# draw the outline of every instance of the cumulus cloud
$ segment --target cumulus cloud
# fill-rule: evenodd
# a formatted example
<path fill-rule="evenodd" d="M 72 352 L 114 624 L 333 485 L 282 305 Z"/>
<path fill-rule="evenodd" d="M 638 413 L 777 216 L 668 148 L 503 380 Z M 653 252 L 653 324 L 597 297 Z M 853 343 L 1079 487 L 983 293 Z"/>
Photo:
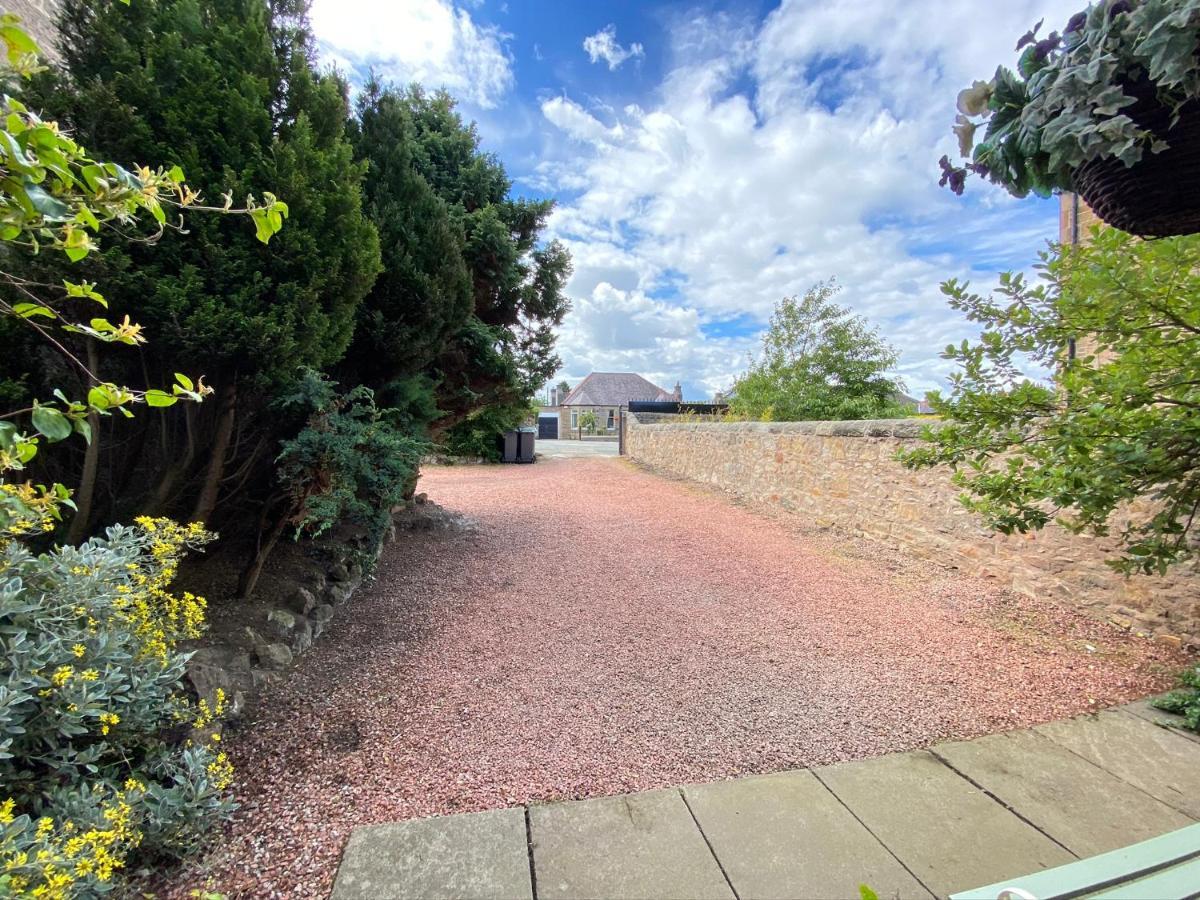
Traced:
<path fill-rule="evenodd" d="M 591 62 L 595 63 L 604 60 L 607 64 L 610 71 L 615 70 L 626 61 L 632 58 L 639 58 L 644 56 L 644 49 L 641 43 L 631 43 L 628 48 L 623 47 L 617 42 L 615 25 L 611 24 L 596 33 L 585 38 L 583 42 L 583 48 L 588 55 Z"/>
<path fill-rule="evenodd" d="M 314 0 L 309 14 L 325 60 L 344 69 L 361 72 L 373 68 L 385 78 L 401 84 L 417 81 L 431 88 L 444 87 L 460 99 L 483 108 L 493 108 L 513 86 L 512 57 L 507 48 L 508 35 L 493 27 L 478 24 L 467 10 L 448 0 L 401 0 L 384 4 L 363 0 Z"/>
<path fill-rule="evenodd" d="M 743 361 L 751 343 L 745 338 L 704 338 L 702 317 L 696 309 L 655 299 L 638 290 L 622 290 L 602 280 L 585 295 L 576 294 L 572 313 L 560 333 L 558 351 L 563 360 L 562 376 L 575 383 L 591 371 L 633 371 L 669 390 L 679 380 L 699 370 L 708 373 L 702 378 L 689 378 L 693 396 L 698 391 L 709 396 L 730 384 L 738 369 L 736 363 Z"/>
<path fill-rule="evenodd" d="M 599 143 L 620 138 L 623 132 L 620 126 L 607 127 L 594 116 L 577 103 L 565 97 L 555 97 L 541 103 L 541 109 L 544 117 L 571 137 L 584 142 Z"/>
<path fill-rule="evenodd" d="M 1039 17 L 1066 21 L 1077 0 L 1021 0 L 984 6 L 919 0 L 900 8 L 890 0 L 852 0 L 816 4 L 785 1 L 761 23 L 692 15 L 675 24 L 669 70 L 653 99 L 598 118 L 566 95 L 541 104 L 547 125 L 572 139 L 572 153 L 544 161 L 538 173 L 549 186 L 569 186 L 574 196 L 560 204 L 551 225 L 576 253 L 575 309 L 563 329 L 564 360 L 608 370 L 636 362 L 662 370 L 661 359 L 684 367 L 679 376 L 710 389 L 728 386 L 777 300 L 834 275 L 845 288 L 840 300 L 871 319 L 902 353 L 899 373 L 916 394 L 939 385 L 948 371 L 938 352 L 975 331 L 946 305 L 937 284 L 948 277 L 988 278 L 998 267 L 1024 267 L 1046 240 L 1055 238 L 1055 212 L 1049 204 L 1018 203 L 980 183 L 967 203 L 937 188 L 936 158 L 954 147 L 949 130 L 956 91 L 996 63 L 1011 58 L 1014 39 Z M 710 323 L 750 323 L 732 338 Z"/>

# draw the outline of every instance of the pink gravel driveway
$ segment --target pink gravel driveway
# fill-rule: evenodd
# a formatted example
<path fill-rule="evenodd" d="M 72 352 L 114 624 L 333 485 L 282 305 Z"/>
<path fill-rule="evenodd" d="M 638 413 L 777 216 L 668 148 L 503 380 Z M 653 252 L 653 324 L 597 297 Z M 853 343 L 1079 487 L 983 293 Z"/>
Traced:
<path fill-rule="evenodd" d="M 227 740 L 239 773 L 240 811 L 224 845 L 186 877 L 190 888 L 207 882 L 232 896 L 322 897 L 328 891 L 348 832 L 357 825 L 520 804 L 524 801 L 600 795 L 814 765 L 920 747 L 953 736 L 969 736 L 1040 722 L 1140 696 L 1165 686 L 1178 659 L 1154 645 L 1048 603 L 1011 597 L 994 586 L 869 545 L 804 531 L 801 524 L 745 509 L 713 493 L 636 470 L 621 460 L 546 460 L 532 466 L 434 468 L 420 482 L 431 499 L 478 521 L 475 532 L 406 535 L 386 552 L 373 587 L 360 592 L 284 682 L 267 688 L 253 721 Z"/>

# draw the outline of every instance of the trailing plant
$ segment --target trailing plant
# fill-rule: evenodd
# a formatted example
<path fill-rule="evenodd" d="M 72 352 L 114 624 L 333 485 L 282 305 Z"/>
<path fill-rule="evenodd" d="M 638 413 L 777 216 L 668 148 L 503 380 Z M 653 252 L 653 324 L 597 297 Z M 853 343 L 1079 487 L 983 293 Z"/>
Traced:
<path fill-rule="evenodd" d="M 1177 119 L 1181 107 L 1200 96 L 1200 7 L 1198 0 L 1102 0 L 1071 17 L 1062 30 L 1039 38 L 1041 22 L 1016 44 L 1021 54 L 1015 71 L 1001 65 L 989 81 L 978 81 L 958 95 L 958 115 L 953 129 L 958 138 L 960 155 L 970 160 L 965 166 L 952 164 L 947 156 L 941 157 L 942 184 L 961 194 L 969 170 L 1021 197 L 1031 192 L 1046 197 L 1056 190 L 1073 191 L 1075 171 L 1087 161 L 1112 157 L 1130 168 L 1149 153 L 1163 152 L 1168 144 L 1139 125 L 1126 113 L 1135 102 L 1134 89 L 1145 87 Z"/>
<path fill-rule="evenodd" d="M 902 417 L 906 411 L 893 399 L 901 386 L 886 373 L 897 363 L 897 353 L 866 320 L 833 301 L 839 289 L 832 280 L 815 285 L 802 297 L 786 297 L 778 303 L 762 340 L 762 353 L 735 383 L 730 400 L 730 413 L 743 418 L 782 421 Z"/>
<path fill-rule="evenodd" d="M 1200 666 L 1196 666 L 1182 673 L 1179 680 L 1179 687 L 1165 695 L 1152 700 L 1152 705 L 1162 710 L 1182 716 L 1186 727 L 1200 733 Z"/>
<path fill-rule="evenodd" d="M 281 416 L 298 417 L 304 424 L 295 437 L 284 441 L 276 461 L 279 490 L 267 508 L 274 517 L 273 525 L 264 528 L 258 551 L 242 578 L 239 593 L 245 597 L 252 592 L 263 564 L 289 525 L 296 537 L 317 537 L 342 524 L 363 529 L 368 549 L 361 562 L 369 564 L 391 522 L 392 511 L 414 486 L 420 459 L 428 446 L 396 421 L 396 411 L 377 408 L 372 390 L 360 384 L 341 394 L 334 384 L 318 372 L 305 369 L 292 393 L 278 400 L 276 407 Z"/>
<path fill-rule="evenodd" d="M 946 421 L 925 431 L 926 444 L 899 456 L 909 467 L 949 466 L 964 492 L 963 503 L 1001 533 L 1037 531 L 1055 520 L 1072 531 L 1115 536 L 1118 550 L 1108 564 L 1122 573 L 1159 572 L 1198 557 L 1197 516 L 1200 511 L 1200 340 L 1200 236 L 1145 242 L 1113 229 L 1096 229 L 1087 245 L 1060 247 L 1041 255 L 1034 283 L 1015 273 L 1002 274 L 998 291 L 986 297 L 951 279 L 941 287 L 952 306 L 983 327 L 979 341 L 948 346 L 942 356 L 958 364 L 948 396 L 932 395 L 933 408 Z M 1053 371 L 1053 384 L 1038 376 Z"/>
<path fill-rule="evenodd" d="M 181 857 L 198 850 L 210 825 L 232 808 L 225 794 L 232 775 L 212 723 L 222 712 L 223 696 L 191 703 L 180 685 L 188 654 L 179 650 L 179 641 L 199 637 L 204 621 L 205 600 L 187 593 L 176 595 L 169 590 L 182 554 L 213 538 L 197 525 L 182 527 L 168 520 L 146 518 L 133 527 L 114 526 L 104 537 L 36 556 L 15 539 L 6 540 L 0 552 L 0 895 L 67 897 L 106 892 L 130 861 Z M 194 742 L 179 738 L 194 730 Z"/>
<path fill-rule="evenodd" d="M 366 527 L 376 544 L 390 524 L 392 511 L 414 479 L 419 460 L 427 444 L 400 431 L 389 418 L 391 411 L 377 408 L 372 390 L 360 384 L 339 395 L 332 384 L 311 372 L 307 386 L 312 391 L 303 399 L 313 405 L 306 426 L 295 438 L 284 442 L 278 458 L 280 480 L 286 487 L 293 508 L 292 521 L 298 534 L 317 536 L 344 522 Z"/>

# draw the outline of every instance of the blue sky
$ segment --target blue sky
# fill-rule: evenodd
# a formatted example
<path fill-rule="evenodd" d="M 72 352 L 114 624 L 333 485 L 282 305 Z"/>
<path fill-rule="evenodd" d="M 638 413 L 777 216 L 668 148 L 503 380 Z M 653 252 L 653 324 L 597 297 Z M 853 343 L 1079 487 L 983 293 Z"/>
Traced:
<path fill-rule="evenodd" d="M 839 300 L 871 320 L 902 355 L 896 372 L 914 395 L 942 385 L 950 369 L 939 352 L 976 331 L 945 305 L 937 284 L 953 276 L 987 289 L 1000 269 L 1030 269 L 1039 249 L 1056 235 L 1057 201 L 1014 200 L 979 182 L 961 199 L 936 186 L 938 157 L 955 151 L 951 130 L 956 91 L 1015 58 L 1014 43 L 1038 18 L 1060 25 L 1080 4 L 1078 0 L 1007 0 L 1002 4 L 939 0 L 768 0 L 725 3 L 480 0 L 315 0 L 311 18 L 326 59 L 356 73 L 371 67 L 393 80 L 445 87 L 459 99 L 464 116 L 477 122 L 485 146 L 503 160 L 519 194 L 553 197 L 559 202 L 549 231 L 572 250 L 576 270 L 567 290 L 574 305 L 558 336 L 564 376 L 573 383 L 592 370 L 638 372 L 667 387 L 681 379 L 688 397 L 700 399 L 729 386 L 749 358 L 776 300 L 832 277 L 843 287 Z"/>

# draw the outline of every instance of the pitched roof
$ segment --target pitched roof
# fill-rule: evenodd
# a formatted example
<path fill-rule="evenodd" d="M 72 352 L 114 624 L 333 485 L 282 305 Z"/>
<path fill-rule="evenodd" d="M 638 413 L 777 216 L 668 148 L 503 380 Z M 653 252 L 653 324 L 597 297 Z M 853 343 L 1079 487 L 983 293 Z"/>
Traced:
<path fill-rule="evenodd" d="M 617 406 L 624 405 L 631 401 L 660 401 L 673 399 L 673 395 L 634 373 L 603 373 L 595 372 L 590 374 L 571 391 L 563 402 L 564 406 Z"/>

